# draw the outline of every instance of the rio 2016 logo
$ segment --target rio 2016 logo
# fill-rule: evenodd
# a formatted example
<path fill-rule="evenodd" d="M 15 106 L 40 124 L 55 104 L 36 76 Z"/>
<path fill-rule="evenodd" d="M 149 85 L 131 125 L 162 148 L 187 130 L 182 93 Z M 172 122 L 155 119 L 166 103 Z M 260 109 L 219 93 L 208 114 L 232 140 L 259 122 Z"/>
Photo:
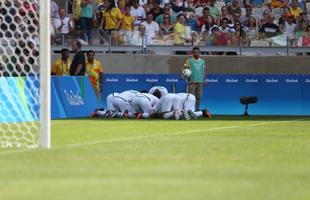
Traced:
<path fill-rule="evenodd" d="M 72 106 L 78 106 L 86 104 L 84 103 L 84 99 L 83 99 L 78 91 L 75 93 L 71 90 L 68 92 L 65 88 L 64 93 L 67 99 L 69 104 Z"/>

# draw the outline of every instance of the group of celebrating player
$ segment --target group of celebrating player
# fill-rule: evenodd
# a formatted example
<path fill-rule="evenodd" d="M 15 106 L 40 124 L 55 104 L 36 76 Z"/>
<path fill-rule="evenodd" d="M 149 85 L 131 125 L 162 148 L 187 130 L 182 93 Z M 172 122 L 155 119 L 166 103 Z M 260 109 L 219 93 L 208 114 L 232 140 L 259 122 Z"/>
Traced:
<path fill-rule="evenodd" d="M 91 114 L 92 117 L 111 118 L 137 118 L 135 119 L 150 118 L 173 119 L 179 120 L 184 118 L 187 120 L 196 119 L 203 116 L 204 117 L 211 118 L 211 114 L 205 109 L 201 111 L 195 111 L 196 100 L 195 96 L 189 93 L 169 93 L 165 87 L 159 86 L 153 86 L 149 91 L 141 92 L 136 91 L 132 90 L 125 91 L 121 93 L 112 93 L 107 96 L 107 108 L 105 111 L 103 108 L 97 109 Z"/>

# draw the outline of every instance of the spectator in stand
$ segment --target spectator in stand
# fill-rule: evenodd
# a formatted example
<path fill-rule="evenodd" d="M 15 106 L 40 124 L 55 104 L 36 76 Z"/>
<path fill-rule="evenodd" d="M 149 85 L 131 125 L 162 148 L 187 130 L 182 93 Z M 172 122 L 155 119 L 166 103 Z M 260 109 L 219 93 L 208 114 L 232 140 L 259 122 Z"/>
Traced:
<path fill-rule="evenodd" d="M 249 23 L 248 22 L 248 21 L 251 16 L 253 17 L 254 15 L 252 13 L 252 7 L 247 5 L 245 8 L 246 10 L 246 14 L 241 16 L 240 19 L 241 24 L 244 26 Z"/>
<path fill-rule="evenodd" d="M 286 8 L 283 8 L 283 10 L 278 22 L 279 26 L 284 26 L 285 21 L 287 21 L 287 17 L 292 15 L 288 7 L 284 7 Z M 295 23 L 295 20 L 294 21 Z"/>
<path fill-rule="evenodd" d="M 50 5 L 51 12 L 50 10 L 51 14 L 51 18 L 57 18 L 58 16 L 58 12 L 59 8 L 57 4 L 54 0 L 51 0 Z"/>
<path fill-rule="evenodd" d="M 271 0 L 271 4 L 268 6 L 271 8 L 283 8 L 288 6 L 288 1 L 286 0 Z"/>
<path fill-rule="evenodd" d="M 82 39 L 80 42 L 86 45 L 91 44 L 92 38 L 92 33 L 93 17 L 94 13 L 93 11 L 92 0 L 82 0 L 81 5 L 81 11 L 80 18 L 81 16 Z"/>
<path fill-rule="evenodd" d="M 185 16 L 183 14 L 179 14 L 177 18 L 177 21 L 174 28 L 175 34 L 175 44 L 178 45 L 185 45 Z"/>
<path fill-rule="evenodd" d="M 209 13 L 209 9 L 208 7 L 204 7 L 203 11 L 202 16 L 198 18 L 199 24 L 199 29 L 201 30 L 202 27 L 206 24 L 207 24 L 207 17 L 211 14 Z"/>
<path fill-rule="evenodd" d="M 151 14 L 152 12 L 153 18 L 154 19 L 157 21 L 157 17 L 162 14 L 163 14 L 163 10 L 160 6 L 155 0 L 154 2 L 154 7 L 150 10 Z"/>
<path fill-rule="evenodd" d="M 296 18 L 294 19 L 299 19 L 300 16 L 303 11 L 302 12 L 302 8 L 298 7 L 298 0 L 293 0 L 291 6 L 289 7 L 290 13 Z"/>
<path fill-rule="evenodd" d="M 258 38 L 258 30 L 255 17 L 251 16 L 250 16 L 245 27 L 245 32 L 247 36 L 248 40 L 248 45 L 252 39 L 253 40 L 254 40 Z"/>
<path fill-rule="evenodd" d="M 70 58 L 70 54 L 69 50 L 64 48 L 64 49 L 61 50 L 61 58 L 60 58 L 57 60 L 55 62 L 52 67 L 52 70 L 51 75 L 62 76 L 66 76 L 70 75 L 69 70 L 70 72 L 70 68 L 72 61 Z"/>
<path fill-rule="evenodd" d="M 287 38 L 290 46 L 292 46 L 294 42 L 295 36 L 296 23 L 294 21 L 294 17 L 295 16 L 292 15 L 288 16 L 286 21 L 285 21 L 283 26 L 280 26 L 281 33 L 282 31 Z"/>
<path fill-rule="evenodd" d="M 259 31 L 260 35 L 260 38 L 268 38 L 276 36 L 281 33 L 278 25 L 275 24 L 274 21 L 275 18 L 274 18 L 273 14 L 270 13 L 268 17 L 268 21 L 263 25 L 262 26 Z"/>
<path fill-rule="evenodd" d="M 201 32 L 205 32 L 205 31 L 209 32 L 210 30 L 216 23 L 212 16 L 210 15 L 207 16 L 207 21 L 205 25 L 202 26 L 201 31 Z"/>
<path fill-rule="evenodd" d="M 126 11 L 126 0 L 120 0 L 118 1 L 117 2 L 117 6 L 120 10 L 123 15 Z"/>
<path fill-rule="evenodd" d="M 163 14 L 161 14 L 156 18 L 156 22 L 160 25 L 164 22 L 163 16 L 166 15 L 168 15 L 170 18 L 171 23 L 175 23 L 176 21 L 176 16 L 172 14 L 171 14 L 170 10 L 170 6 L 169 5 L 165 5 L 163 9 Z"/>
<path fill-rule="evenodd" d="M 215 0 L 209 0 L 209 6 L 208 6 L 210 14 L 216 22 L 219 22 L 219 18 L 221 13 L 219 9 L 215 6 Z"/>
<path fill-rule="evenodd" d="M 86 66 L 85 65 L 85 58 L 84 54 L 81 50 L 81 43 L 77 40 L 72 43 L 72 49 L 75 53 L 74 57 L 73 58 L 72 62 L 70 66 L 70 75 L 73 76 L 81 76 L 85 75 Z"/>
<path fill-rule="evenodd" d="M 87 53 L 86 70 L 85 74 L 88 75 L 90 82 L 97 97 L 99 101 L 100 102 L 101 102 L 101 98 L 103 79 L 103 68 L 101 63 L 99 60 L 95 59 L 95 52 L 91 50 L 90 49 Z"/>
<path fill-rule="evenodd" d="M 134 17 L 130 15 L 130 10 L 131 8 L 128 4 L 126 7 L 126 11 L 122 16 L 122 22 L 121 26 L 123 31 L 133 31 L 134 27 L 134 25 L 135 17 Z"/>
<path fill-rule="evenodd" d="M 300 18 L 300 20 L 303 20 L 309 24 L 310 24 L 310 22 L 308 18 L 307 13 L 301 13 Z"/>
<path fill-rule="evenodd" d="M 133 31 L 133 33 L 131 37 L 129 38 L 128 43 L 131 45 L 137 46 L 141 46 L 141 45 L 145 46 L 145 44 L 149 41 L 146 41 L 144 35 L 145 37 L 145 28 L 143 24 L 141 23 L 139 26 L 139 30 L 137 31 Z"/>
<path fill-rule="evenodd" d="M 142 6 L 147 14 L 148 13 L 152 10 L 150 9 L 153 9 L 156 3 L 155 4 L 155 0 L 148 0 L 146 1 L 148 2 L 143 5 Z"/>
<path fill-rule="evenodd" d="M 116 7 L 115 2 L 114 0 L 107 0 L 106 8 L 103 13 L 103 16 L 101 26 L 109 35 L 113 32 L 111 31 L 116 31 L 120 29 L 121 27 L 122 21 L 122 17 L 123 17 L 119 8 Z"/>
<path fill-rule="evenodd" d="M 246 8 L 246 6 L 250 6 L 252 8 L 260 8 L 264 6 L 265 4 L 265 0 L 245 0 L 244 2 Z"/>
<path fill-rule="evenodd" d="M 139 26 L 142 21 L 146 18 L 145 10 L 139 5 L 139 0 L 133 0 L 133 6 L 131 8 L 131 16 L 134 16 L 136 19 L 134 23 L 134 26 Z"/>
<path fill-rule="evenodd" d="M 171 7 L 173 11 L 177 14 L 182 13 L 185 8 L 185 6 L 186 0 L 172 0 L 172 7 Z"/>
<path fill-rule="evenodd" d="M 263 11 L 263 18 L 260 19 L 258 23 L 259 28 L 260 28 L 266 23 L 269 21 L 268 19 L 270 12 L 270 11 L 271 10 L 267 9 Z"/>
<path fill-rule="evenodd" d="M 296 38 L 294 45 L 294 46 L 298 46 L 296 45 L 299 38 L 304 36 L 307 30 L 307 26 L 308 26 L 307 22 L 305 20 L 301 20 L 297 23 L 297 27 L 295 33 L 295 40 Z"/>
<path fill-rule="evenodd" d="M 241 15 L 241 7 L 239 1 L 240 0 L 232 0 L 232 4 L 231 5 L 227 7 L 228 11 L 229 14 L 232 15 L 236 13 L 237 14 Z"/>
<path fill-rule="evenodd" d="M 233 32 L 229 26 L 228 27 L 229 21 L 227 18 L 223 18 L 220 22 L 220 31 L 230 34 L 232 32 Z"/>
<path fill-rule="evenodd" d="M 226 46 L 230 47 L 231 45 L 231 40 L 229 34 L 221 31 L 219 27 L 215 25 L 211 29 L 211 33 L 209 38 L 208 45 L 213 46 Z M 215 55 L 222 55 L 225 53 L 221 52 L 214 52 Z"/>
<path fill-rule="evenodd" d="M 163 22 L 164 23 L 160 24 L 160 35 L 170 35 L 174 32 L 174 28 L 172 22 L 171 24 L 171 19 L 169 15 L 164 15 L 163 18 Z"/>
<path fill-rule="evenodd" d="M 74 25 L 72 19 L 71 19 L 65 15 L 65 9 L 61 8 L 59 10 L 59 17 L 54 20 L 54 26 L 56 33 L 56 37 L 55 39 L 57 44 L 63 44 L 66 39 L 67 39 L 67 35 L 74 29 Z"/>
<path fill-rule="evenodd" d="M 248 41 L 244 30 L 243 29 L 241 22 L 237 22 L 239 21 L 235 22 L 234 26 L 234 30 L 236 30 L 232 33 L 231 34 L 231 38 L 232 46 L 246 46 L 248 45 Z"/>
<path fill-rule="evenodd" d="M 146 36 L 148 41 L 152 41 L 154 38 L 159 36 L 159 26 L 157 22 L 153 21 L 153 15 L 149 12 L 147 15 L 146 21 L 145 21 L 140 24 L 144 25 L 145 29 L 145 36 Z M 149 43 L 152 44 L 152 42 Z"/>
<path fill-rule="evenodd" d="M 78 35 L 80 35 L 80 31 L 82 30 L 81 25 L 80 15 L 81 13 L 81 0 L 73 0 L 73 16 L 75 28 L 77 31 Z"/>
<path fill-rule="evenodd" d="M 194 0 L 194 6 L 197 7 L 206 7 L 208 2 L 208 0 Z"/>
<path fill-rule="evenodd" d="M 231 16 L 228 12 L 228 10 L 227 6 L 222 6 L 221 9 L 221 14 L 219 18 L 219 19 L 218 23 L 217 21 L 218 25 L 223 18 L 227 18 L 229 21 L 229 25 L 232 21 L 232 14 Z"/>
<path fill-rule="evenodd" d="M 303 36 L 299 37 L 298 41 L 297 42 L 297 46 L 300 47 L 310 47 L 310 25 L 308 25 L 306 29 L 306 31 Z M 309 53 L 306 54 L 309 55 Z"/>
<path fill-rule="evenodd" d="M 199 26 L 199 22 L 197 16 L 195 14 L 195 10 L 194 10 L 190 8 L 189 8 L 185 10 L 186 22 L 185 22 L 187 26 L 189 26 L 190 27 L 192 31 L 196 31 L 200 28 L 198 28 Z"/>

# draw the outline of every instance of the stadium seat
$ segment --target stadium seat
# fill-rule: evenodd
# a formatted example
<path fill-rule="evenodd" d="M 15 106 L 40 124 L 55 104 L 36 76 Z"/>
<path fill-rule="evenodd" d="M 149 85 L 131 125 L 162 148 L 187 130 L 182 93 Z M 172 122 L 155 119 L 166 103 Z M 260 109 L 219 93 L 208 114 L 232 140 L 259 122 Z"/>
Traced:
<path fill-rule="evenodd" d="M 252 40 L 250 44 L 250 46 L 255 47 L 269 47 L 270 45 L 271 44 L 267 41 L 263 40 Z"/>

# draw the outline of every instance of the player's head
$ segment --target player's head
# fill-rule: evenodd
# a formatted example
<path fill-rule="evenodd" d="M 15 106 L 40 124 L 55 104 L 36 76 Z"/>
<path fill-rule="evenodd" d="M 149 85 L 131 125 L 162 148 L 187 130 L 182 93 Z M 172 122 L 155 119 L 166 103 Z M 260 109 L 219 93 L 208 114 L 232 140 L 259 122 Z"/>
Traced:
<path fill-rule="evenodd" d="M 93 50 L 89 50 L 87 53 L 87 58 L 89 62 L 93 62 L 95 57 L 95 52 Z"/>
<path fill-rule="evenodd" d="M 201 112 L 203 112 L 203 116 L 209 118 L 213 117 L 212 116 L 210 112 L 209 113 L 208 109 L 205 109 Z"/>
<path fill-rule="evenodd" d="M 67 60 L 69 57 L 69 49 L 63 48 L 61 51 L 61 57 L 63 60 Z"/>
<path fill-rule="evenodd" d="M 157 97 L 159 100 L 161 97 L 161 93 L 157 88 L 153 93 L 153 95 Z"/>
<path fill-rule="evenodd" d="M 195 47 L 192 49 L 193 57 L 197 59 L 197 57 L 198 59 L 200 55 L 200 51 L 199 47 Z"/>
<path fill-rule="evenodd" d="M 76 40 L 72 43 L 72 47 L 73 51 L 77 52 L 78 51 L 81 49 L 81 43 L 77 40 Z"/>

